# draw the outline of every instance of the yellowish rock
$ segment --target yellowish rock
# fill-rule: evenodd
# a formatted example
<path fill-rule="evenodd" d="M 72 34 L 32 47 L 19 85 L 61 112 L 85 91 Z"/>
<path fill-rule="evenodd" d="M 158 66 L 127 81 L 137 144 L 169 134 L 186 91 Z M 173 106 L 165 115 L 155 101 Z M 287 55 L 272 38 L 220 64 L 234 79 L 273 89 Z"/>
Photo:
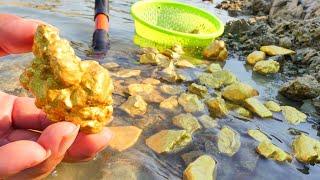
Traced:
<path fill-rule="evenodd" d="M 119 71 L 114 75 L 121 78 L 126 78 L 139 76 L 141 72 L 141 70 L 128 69 L 124 69 Z"/>
<path fill-rule="evenodd" d="M 292 160 L 292 159 L 291 155 L 290 155 L 278 147 L 273 144 L 269 141 L 261 141 L 256 150 L 258 153 L 266 158 L 268 158 L 281 162 L 286 162 L 284 161 L 291 162 Z"/>
<path fill-rule="evenodd" d="M 182 94 L 181 94 L 178 100 L 179 104 L 183 107 L 185 112 L 189 112 L 190 113 L 195 112 L 199 112 L 204 110 L 204 104 L 198 99 L 197 95 L 185 93 L 184 93 Z"/>
<path fill-rule="evenodd" d="M 172 49 L 173 51 L 179 54 L 185 54 L 185 53 L 182 46 L 181 45 L 177 45 L 177 44 L 173 46 Z"/>
<path fill-rule="evenodd" d="M 120 67 L 120 65 L 114 62 L 110 62 L 102 64 L 102 66 L 108 69 L 112 69 Z"/>
<path fill-rule="evenodd" d="M 188 90 L 189 92 L 197 95 L 201 97 L 205 97 L 208 93 L 208 89 L 204 86 L 196 84 L 197 83 L 192 83 L 192 84 L 188 86 Z"/>
<path fill-rule="evenodd" d="M 164 100 L 160 103 L 160 108 L 163 109 L 170 111 L 175 111 L 178 106 L 177 96 L 172 96 Z"/>
<path fill-rule="evenodd" d="M 195 66 L 193 64 L 186 60 L 181 60 L 177 61 L 174 65 L 181 68 L 195 68 Z"/>
<path fill-rule="evenodd" d="M 223 89 L 222 94 L 223 98 L 235 103 L 240 103 L 244 102 L 245 99 L 259 95 L 258 91 L 249 85 L 240 82 L 236 82 L 236 83 L 230 85 Z"/>
<path fill-rule="evenodd" d="M 266 53 L 266 54 L 270 56 L 283 55 L 288 55 L 296 53 L 294 52 L 296 51 L 292 51 L 292 50 L 277 46 L 273 45 L 268 45 L 270 46 L 262 46 L 260 49 L 260 51 L 262 51 Z"/>
<path fill-rule="evenodd" d="M 146 53 L 148 54 L 144 54 L 140 56 L 140 63 L 143 64 L 149 64 L 156 65 L 160 62 L 159 61 L 156 57 L 156 54 L 154 53 Z"/>
<path fill-rule="evenodd" d="M 109 127 L 109 129 L 112 133 L 113 135 L 111 139 L 108 144 L 109 147 L 118 151 L 123 151 L 131 147 L 136 143 L 140 136 L 142 132 L 142 130 L 134 126 L 121 126 L 117 127 Z"/>
<path fill-rule="evenodd" d="M 225 61 L 226 60 L 228 56 L 228 52 L 225 44 L 224 41 L 218 40 L 216 40 L 206 48 L 204 49 L 203 54 L 205 58 L 221 61 Z"/>
<path fill-rule="evenodd" d="M 133 96 L 130 96 L 127 101 L 120 106 L 120 109 L 124 110 L 126 112 L 131 116 L 142 115 L 146 113 L 147 109 L 147 104 L 143 99 L 141 96 L 137 95 Z"/>
<path fill-rule="evenodd" d="M 156 79 L 152 78 L 146 78 L 148 79 L 144 79 L 142 82 L 142 83 L 147 84 L 156 85 L 160 84 L 160 81 Z"/>
<path fill-rule="evenodd" d="M 283 115 L 286 120 L 290 123 L 296 125 L 302 122 L 306 122 L 307 116 L 303 113 L 297 110 L 296 108 L 288 106 L 281 106 L 282 112 Z"/>
<path fill-rule="evenodd" d="M 267 60 L 265 61 L 260 61 L 255 64 L 253 68 L 253 72 L 254 71 L 256 72 L 264 75 L 269 74 L 274 74 L 278 72 L 280 68 L 280 64 L 276 61 L 272 60 Z"/>
<path fill-rule="evenodd" d="M 265 141 L 270 141 L 270 139 L 263 133 L 259 130 L 255 130 L 251 129 L 246 132 L 254 139 L 260 142 Z"/>
<path fill-rule="evenodd" d="M 161 78 L 169 82 L 174 82 L 178 80 L 178 76 L 176 72 L 176 69 L 173 63 L 174 62 L 170 62 L 169 66 L 161 71 L 160 74 L 161 72 Z"/>
<path fill-rule="evenodd" d="M 224 86 L 227 85 L 229 85 L 235 83 L 237 80 L 236 76 L 234 74 L 227 70 L 223 70 L 219 71 L 216 71 L 212 72 L 213 77 L 217 79 L 219 79 L 219 81 L 221 81 Z"/>
<path fill-rule="evenodd" d="M 218 143 L 217 141 L 219 151 L 222 153 L 226 154 L 226 155 L 231 157 L 232 156 L 238 151 L 241 145 L 240 136 L 236 131 L 229 127 L 225 126 L 220 130 L 220 131 L 218 135 Z"/>
<path fill-rule="evenodd" d="M 261 61 L 265 59 L 266 58 L 266 54 L 264 52 L 260 51 L 255 51 L 251 53 L 247 56 L 247 63 L 251 65 L 255 65 L 258 61 Z"/>
<path fill-rule="evenodd" d="M 202 127 L 209 128 L 214 128 L 218 126 L 217 120 L 214 119 L 207 115 L 203 115 L 198 118 L 200 123 L 204 126 Z"/>
<path fill-rule="evenodd" d="M 130 95 L 134 96 L 136 95 L 140 95 L 145 101 L 150 102 L 160 103 L 161 102 L 164 100 L 164 97 L 161 96 L 160 92 L 155 89 L 155 86 L 154 86 L 150 84 L 130 84 L 128 87 L 128 91 Z"/>
<path fill-rule="evenodd" d="M 171 85 L 163 84 L 165 85 L 160 86 L 160 91 L 166 94 L 173 95 L 177 95 L 182 93 L 183 91 L 179 86 Z"/>
<path fill-rule="evenodd" d="M 203 73 L 199 75 L 199 78 L 200 84 L 205 85 L 212 88 L 216 89 L 220 88 L 225 85 L 229 85 L 236 82 L 237 80 L 235 75 L 230 72 L 226 70 L 223 70 L 219 71 L 215 71 L 212 73 Z"/>
<path fill-rule="evenodd" d="M 235 112 L 239 115 L 245 117 L 251 118 L 252 117 L 252 113 L 248 110 L 242 107 L 239 107 L 235 109 Z"/>
<path fill-rule="evenodd" d="M 218 117 L 223 117 L 227 115 L 228 114 L 228 110 L 225 103 L 224 99 L 223 99 L 219 97 L 215 98 L 211 98 L 206 102 L 208 107 L 208 108 L 213 116 Z"/>
<path fill-rule="evenodd" d="M 271 111 L 276 112 L 280 112 L 281 110 L 281 109 L 280 105 L 273 101 L 268 101 L 264 103 L 265 107 L 266 107 Z"/>
<path fill-rule="evenodd" d="M 302 135 L 297 136 L 293 142 L 292 145 L 293 153 L 297 160 L 304 163 L 319 163 L 320 161 L 320 143 L 319 141 L 308 136 L 304 134 L 300 134 Z"/>
<path fill-rule="evenodd" d="M 213 63 L 208 66 L 208 71 L 212 73 L 212 72 L 221 71 L 222 69 L 220 65 L 221 64 L 215 63 Z"/>
<path fill-rule="evenodd" d="M 171 60 L 169 59 L 170 58 L 162 54 L 156 54 L 157 64 L 159 67 L 165 68 L 169 67 Z"/>
<path fill-rule="evenodd" d="M 259 116 L 263 118 L 273 117 L 272 116 L 272 112 L 268 109 L 257 99 L 253 97 L 251 98 L 249 98 L 245 100 L 245 104 L 247 108 L 251 111 L 255 113 Z"/>
<path fill-rule="evenodd" d="M 157 133 L 146 139 L 146 142 L 147 146 L 157 153 L 165 153 L 176 152 L 182 149 L 191 142 L 192 138 L 190 134 L 185 130 L 161 130 L 161 131 Z"/>
<path fill-rule="evenodd" d="M 185 113 L 187 114 L 181 114 L 174 117 L 173 116 L 172 123 L 176 126 L 182 128 L 186 130 L 190 133 L 192 134 L 195 131 L 201 128 L 201 126 L 198 121 L 196 117 L 189 113 Z"/>
<path fill-rule="evenodd" d="M 174 51 L 170 49 L 166 49 L 166 50 L 162 52 L 162 54 L 172 59 L 178 59 L 182 56 L 181 55 Z"/>
<path fill-rule="evenodd" d="M 146 54 L 151 53 L 158 54 L 159 53 L 158 49 L 151 47 L 145 47 L 141 49 L 140 50 L 141 55 L 142 54 Z"/>
<path fill-rule="evenodd" d="M 216 177 L 215 173 L 216 169 L 216 163 L 214 159 L 207 155 L 202 155 L 193 162 L 188 165 L 183 174 L 183 180 L 214 180 Z"/>

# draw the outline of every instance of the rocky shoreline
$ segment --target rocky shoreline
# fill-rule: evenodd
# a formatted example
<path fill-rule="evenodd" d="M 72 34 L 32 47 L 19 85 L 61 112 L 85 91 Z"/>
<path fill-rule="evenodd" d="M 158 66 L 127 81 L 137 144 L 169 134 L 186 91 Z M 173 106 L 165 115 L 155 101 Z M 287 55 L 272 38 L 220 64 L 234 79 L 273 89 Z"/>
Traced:
<path fill-rule="evenodd" d="M 308 0 L 294 0 L 290 1 L 286 0 L 228 0 L 221 3 L 217 7 L 228 11 L 230 15 L 239 17 L 239 20 L 226 23 L 225 32 L 222 38 L 226 43 L 231 54 L 238 56 L 240 60 L 244 60 L 248 54 L 256 50 L 263 46 L 272 44 L 294 50 L 296 53 L 292 55 L 283 55 L 270 58 L 277 61 L 282 65 L 280 71 L 287 81 L 279 91 L 283 95 L 294 101 L 302 101 L 311 98 L 319 114 L 320 110 L 320 102 L 319 98 L 320 92 L 320 24 L 320 1 Z"/>

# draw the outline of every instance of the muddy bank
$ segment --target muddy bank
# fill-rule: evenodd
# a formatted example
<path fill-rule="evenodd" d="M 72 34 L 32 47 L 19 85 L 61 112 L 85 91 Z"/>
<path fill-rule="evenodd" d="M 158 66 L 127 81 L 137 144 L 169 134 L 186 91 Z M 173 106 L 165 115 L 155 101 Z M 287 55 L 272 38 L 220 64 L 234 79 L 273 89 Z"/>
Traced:
<path fill-rule="evenodd" d="M 292 55 L 283 55 L 270 58 L 281 63 L 281 73 L 288 81 L 293 80 L 289 91 L 282 91 L 281 94 L 295 101 L 300 101 L 313 98 L 319 96 L 320 66 L 320 2 L 311 0 L 295 0 L 291 1 L 283 0 L 233 0 L 229 1 L 224 1 L 216 7 L 228 10 L 230 15 L 237 16 L 240 20 L 229 22 L 226 25 L 225 33 L 222 38 L 227 43 L 229 51 L 241 60 L 245 60 L 247 55 L 265 45 L 276 45 L 294 50 L 296 53 Z M 306 76 L 311 75 L 312 77 L 303 78 L 305 81 L 303 86 L 294 86 L 299 79 L 294 79 L 298 76 Z M 304 89 L 311 89 L 317 93 L 311 97 L 304 94 Z M 314 104 L 319 111 L 319 100 L 314 99 Z M 293 95 L 287 92 L 293 91 L 298 92 Z M 306 98 L 291 98 L 295 96 L 301 96 Z"/>

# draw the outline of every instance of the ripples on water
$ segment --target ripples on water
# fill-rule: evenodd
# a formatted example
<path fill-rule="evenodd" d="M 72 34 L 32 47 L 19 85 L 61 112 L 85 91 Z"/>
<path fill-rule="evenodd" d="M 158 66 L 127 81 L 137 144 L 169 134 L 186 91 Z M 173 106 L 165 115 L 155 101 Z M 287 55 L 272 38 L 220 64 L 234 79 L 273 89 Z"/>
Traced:
<path fill-rule="evenodd" d="M 183 153 L 200 150 L 214 156 L 218 162 L 218 179 L 291 179 L 319 179 L 320 170 L 319 165 L 311 166 L 304 166 L 296 162 L 289 164 L 279 164 L 271 160 L 267 160 L 260 157 L 254 151 L 257 143 L 246 135 L 247 129 L 252 128 L 260 128 L 273 139 L 273 143 L 277 144 L 286 151 L 291 151 L 290 145 L 294 136 L 289 134 L 290 128 L 296 128 L 306 132 L 315 138 L 317 133 L 312 126 L 312 117 L 310 122 L 295 127 L 280 121 L 255 120 L 250 122 L 245 122 L 231 116 L 225 119 L 219 120 L 219 126 L 227 125 L 237 130 L 241 135 L 242 144 L 238 153 L 231 158 L 219 154 L 216 145 L 216 135 L 219 129 L 208 129 L 195 133 L 193 143 L 181 152 L 169 155 L 157 155 L 144 145 L 144 139 L 161 129 L 174 127 L 170 124 L 172 115 L 165 115 L 159 111 L 158 106 L 151 104 L 147 119 L 159 122 L 146 130 L 135 147 L 123 153 L 117 153 L 107 150 L 99 154 L 96 159 L 86 163 L 70 164 L 64 163 L 58 166 L 48 179 L 84 180 L 93 179 L 173 179 L 181 179 L 183 170 L 186 167 L 180 157 Z M 43 20 L 60 28 L 62 36 L 69 40 L 79 56 L 85 59 L 89 59 L 91 38 L 93 27 L 93 8 L 94 2 L 90 0 L 69 0 L 65 1 L 59 0 L 44 1 L 40 0 L 19 1 L 15 0 L 0 0 L 0 13 L 12 13 L 23 17 Z M 132 19 L 130 15 L 130 7 L 135 1 L 112 1 L 110 6 L 111 22 L 110 36 L 111 40 L 111 48 L 106 58 L 100 59 L 101 63 L 115 61 L 125 68 L 143 69 L 142 77 L 146 78 L 151 75 L 153 68 L 137 66 L 135 53 L 138 47 L 133 44 L 134 28 Z M 282 97 L 277 97 L 277 89 L 282 82 L 281 76 L 263 77 L 252 73 L 250 68 L 245 66 L 242 61 L 238 61 L 236 57 L 231 57 L 224 67 L 236 74 L 240 80 L 253 86 L 259 90 L 262 99 L 275 98 L 283 101 Z M 24 91 L 19 87 L 18 77 L 24 67 L 30 62 L 32 54 L 23 55 L 0 58 L 0 89 L 13 94 L 25 95 Z M 123 125 L 144 123 L 143 119 L 138 120 L 130 118 L 115 108 L 113 125 Z M 224 11 L 215 9 L 213 4 L 203 3 L 199 0 L 189 0 L 188 3 L 204 8 L 216 14 L 225 22 L 231 19 Z M 115 95 L 116 105 L 126 100 L 123 97 Z M 131 79 L 131 83 L 138 80 Z M 286 101 L 292 105 L 299 105 Z M 304 108 L 309 110 L 309 105 Z"/>

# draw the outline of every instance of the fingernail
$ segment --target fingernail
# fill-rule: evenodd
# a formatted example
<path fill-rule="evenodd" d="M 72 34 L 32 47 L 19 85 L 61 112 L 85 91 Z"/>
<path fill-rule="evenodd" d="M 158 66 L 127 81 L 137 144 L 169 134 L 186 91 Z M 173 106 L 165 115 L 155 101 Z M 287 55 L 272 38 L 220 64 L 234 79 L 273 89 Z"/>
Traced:
<path fill-rule="evenodd" d="M 107 139 L 108 141 L 111 140 L 112 136 L 113 138 L 113 132 L 108 128 L 104 128 L 103 133 L 102 132 L 103 137 Z"/>
<path fill-rule="evenodd" d="M 48 149 L 46 152 L 46 155 L 45 159 L 49 158 L 50 157 L 52 153 L 51 154 L 51 150 Z"/>

